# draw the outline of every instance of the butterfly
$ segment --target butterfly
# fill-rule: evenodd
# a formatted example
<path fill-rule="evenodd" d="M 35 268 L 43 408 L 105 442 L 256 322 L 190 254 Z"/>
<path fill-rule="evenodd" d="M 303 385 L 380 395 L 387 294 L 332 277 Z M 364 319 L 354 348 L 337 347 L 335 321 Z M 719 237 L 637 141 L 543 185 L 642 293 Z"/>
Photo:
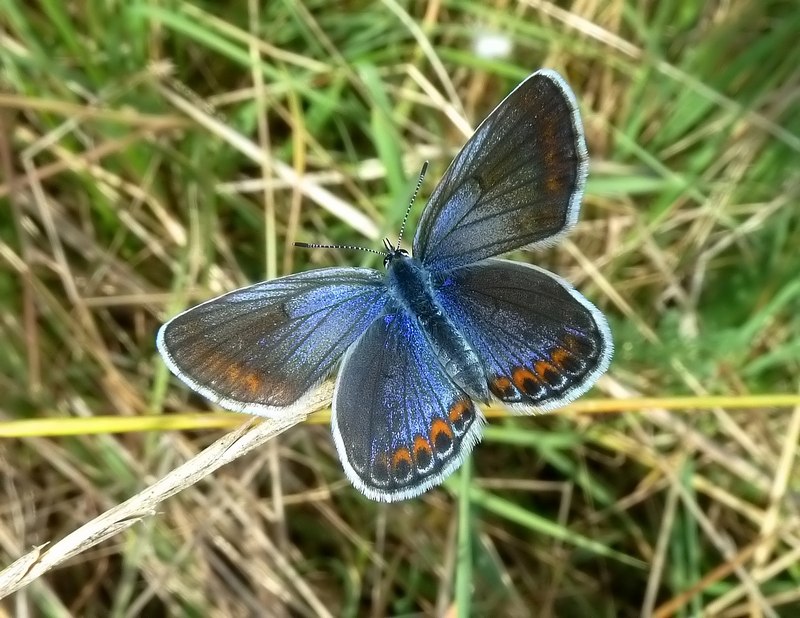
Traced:
<path fill-rule="evenodd" d="M 604 315 L 566 281 L 542 268 L 496 257 L 516 249 L 552 246 L 576 224 L 588 170 L 588 156 L 576 98 L 561 76 L 550 70 L 539 70 L 523 81 L 489 114 L 450 165 L 425 206 L 410 252 L 385 240 L 384 271 L 352 267 L 322 268 L 263 282 L 222 295 L 179 314 L 160 328 L 156 345 L 169 369 L 190 387 L 227 410 L 277 418 L 303 411 L 318 387 L 339 366 L 332 404 L 332 434 L 345 474 L 355 487 L 370 499 L 390 502 L 414 497 L 439 484 L 461 464 L 481 436 L 484 418 L 477 405 L 498 400 L 520 414 L 555 410 L 587 391 L 608 368 L 614 344 Z"/>

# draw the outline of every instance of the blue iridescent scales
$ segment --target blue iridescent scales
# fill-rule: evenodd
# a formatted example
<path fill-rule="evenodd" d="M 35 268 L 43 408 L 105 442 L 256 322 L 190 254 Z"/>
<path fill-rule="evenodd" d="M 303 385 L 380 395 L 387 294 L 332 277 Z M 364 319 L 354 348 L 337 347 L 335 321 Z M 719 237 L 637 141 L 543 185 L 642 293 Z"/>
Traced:
<path fill-rule="evenodd" d="M 555 409 L 585 393 L 608 368 L 614 346 L 605 316 L 567 282 L 542 268 L 496 258 L 512 250 L 553 245 L 576 224 L 589 167 L 578 107 L 571 90 L 557 73 L 545 69 L 529 76 L 490 113 L 448 168 L 424 208 L 410 254 L 386 240 L 385 273 L 363 268 L 321 269 L 260 283 L 211 300 L 174 317 L 160 329 L 156 345 L 170 369 L 189 386 L 226 409 L 278 418 L 302 411 L 319 386 L 340 364 L 332 405 L 332 435 L 347 478 L 368 498 L 389 502 L 414 497 L 439 484 L 460 465 L 480 438 L 484 419 L 477 405 L 499 400 L 518 413 L 536 413 Z"/>

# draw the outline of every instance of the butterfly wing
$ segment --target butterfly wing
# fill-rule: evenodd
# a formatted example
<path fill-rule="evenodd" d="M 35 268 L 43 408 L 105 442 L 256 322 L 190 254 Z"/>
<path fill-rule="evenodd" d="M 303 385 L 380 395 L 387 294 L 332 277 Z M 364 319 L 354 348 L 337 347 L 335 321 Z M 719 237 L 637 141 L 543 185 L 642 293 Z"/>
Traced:
<path fill-rule="evenodd" d="M 438 484 L 462 462 L 480 436 L 483 419 L 468 396 L 448 378 L 415 320 L 401 310 L 388 310 L 387 314 L 375 321 L 345 356 L 334 393 L 332 421 L 334 440 L 346 474 L 356 488 L 372 499 L 388 502 L 414 497 Z"/>
<path fill-rule="evenodd" d="M 331 371 L 347 349 L 382 312 L 387 296 L 382 275 L 370 268 L 330 268 L 310 271 L 249 286 L 210 300 L 175 317 L 161 327 L 157 339 L 157 347 L 171 371 L 193 389 L 223 407 L 235 411 L 267 416 L 283 415 L 303 406 L 305 396 L 310 395 Z"/>
<path fill-rule="evenodd" d="M 588 157 L 577 103 L 569 87 L 557 73 L 543 69 L 531 75 L 503 100 L 481 124 L 451 164 L 433 193 L 421 219 L 413 244 L 414 255 L 432 270 L 442 272 L 526 246 L 553 242 L 576 223 L 588 169 Z"/>
<path fill-rule="evenodd" d="M 490 391 L 499 399 L 522 412 L 545 411 L 560 407 L 587 391 L 607 369 L 613 352 L 613 343 L 606 319 L 592 304 L 564 280 L 542 269 L 527 264 L 496 259 L 491 259 L 437 276 L 437 297 L 445 310 L 484 362 Z"/>

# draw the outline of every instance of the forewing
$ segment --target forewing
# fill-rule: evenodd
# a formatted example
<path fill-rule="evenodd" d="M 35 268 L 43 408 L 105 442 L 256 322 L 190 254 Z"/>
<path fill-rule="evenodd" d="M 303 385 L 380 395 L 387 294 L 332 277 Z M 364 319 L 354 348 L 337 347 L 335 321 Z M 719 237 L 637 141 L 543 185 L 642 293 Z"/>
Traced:
<path fill-rule="evenodd" d="M 383 278 L 376 270 L 355 268 L 331 268 L 310 271 L 249 286 L 208 301 L 175 317 L 161 327 L 157 339 L 158 349 L 172 372 L 193 389 L 226 409 L 265 416 L 281 415 L 303 404 L 304 400 L 331 371 L 347 349 L 383 311 L 387 293 Z"/>
<path fill-rule="evenodd" d="M 523 412 L 547 411 L 560 407 L 587 391 L 607 369 L 613 352 L 613 344 L 606 319 L 594 306 L 567 282 L 544 270 L 530 265 L 503 260 L 491 259 L 440 276 L 437 281 L 437 296 L 444 309 L 482 359 L 486 368 L 489 389 L 498 399 Z"/>
<path fill-rule="evenodd" d="M 483 122 L 451 164 L 433 193 L 422 215 L 413 245 L 414 255 L 432 270 L 442 272 L 526 246 L 553 242 L 576 223 L 588 169 L 588 157 L 577 103 L 569 87 L 557 73 L 543 69 L 531 75 L 503 100 Z"/>
<path fill-rule="evenodd" d="M 347 352 L 341 368 L 334 395 L 332 424 L 335 443 L 346 474 L 356 488 L 372 499 L 389 502 L 417 496 L 440 482 L 459 466 L 480 436 L 483 418 L 465 393 L 448 378 L 415 321 L 400 310 L 388 313 L 374 322 L 359 341 Z"/>

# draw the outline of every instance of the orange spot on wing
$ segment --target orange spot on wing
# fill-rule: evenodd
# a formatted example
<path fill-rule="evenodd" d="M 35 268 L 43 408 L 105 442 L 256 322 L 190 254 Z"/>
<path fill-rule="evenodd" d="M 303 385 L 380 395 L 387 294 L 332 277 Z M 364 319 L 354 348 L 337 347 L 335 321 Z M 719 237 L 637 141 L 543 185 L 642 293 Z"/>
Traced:
<path fill-rule="evenodd" d="M 261 389 L 262 385 L 262 381 L 259 376 L 254 373 L 248 373 L 244 379 L 244 383 L 246 387 L 249 392 L 255 394 Z"/>
<path fill-rule="evenodd" d="M 395 470 L 404 462 L 410 466 L 412 463 L 412 458 L 409 449 L 405 447 L 401 447 L 394 452 L 392 456 L 392 466 Z"/>
<path fill-rule="evenodd" d="M 537 382 L 541 379 L 535 374 L 525 367 L 519 366 L 512 371 L 512 382 L 520 391 L 525 392 L 529 390 L 527 386 L 529 382 Z"/>
<path fill-rule="evenodd" d="M 511 380 L 505 376 L 499 376 L 495 378 L 494 383 L 499 389 L 504 390 L 512 386 Z"/>
<path fill-rule="evenodd" d="M 541 359 L 534 364 L 534 370 L 538 376 L 544 377 L 547 372 L 551 372 L 558 373 L 555 367 L 550 363 Z"/>
<path fill-rule="evenodd" d="M 414 453 L 414 458 L 418 460 L 420 456 L 420 453 L 424 453 L 431 457 L 432 453 L 432 448 L 430 444 L 427 439 L 420 435 L 417 435 L 414 441 L 413 449 Z"/>
<path fill-rule="evenodd" d="M 226 371 L 226 375 L 230 382 L 237 382 L 241 374 L 241 368 L 237 365 L 230 365 Z"/>
<path fill-rule="evenodd" d="M 514 395 L 513 386 L 511 380 L 505 376 L 497 376 L 490 382 L 489 387 L 494 395 L 501 399 L 511 397 Z"/>
<path fill-rule="evenodd" d="M 462 399 L 455 402 L 451 407 L 449 411 L 449 418 L 451 422 L 456 423 L 460 421 L 465 414 L 471 411 L 472 407 L 470 401 L 466 399 Z"/>
<path fill-rule="evenodd" d="M 561 179 L 555 176 L 549 176 L 545 183 L 546 188 L 549 193 L 557 193 L 561 191 L 563 186 Z"/>
<path fill-rule="evenodd" d="M 430 442 L 437 447 L 437 450 L 443 447 L 441 446 L 440 439 L 444 436 L 447 440 L 447 446 L 448 448 L 453 439 L 453 431 L 447 422 L 442 419 L 436 419 L 432 424 L 430 432 Z"/>
<path fill-rule="evenodd" d="M 562 366 L 564 362 L 569 360 L 571 356 L 567 350 L 560 347 L 556 347 L 551 353 L 551 362 L 558 367 Z"/>

